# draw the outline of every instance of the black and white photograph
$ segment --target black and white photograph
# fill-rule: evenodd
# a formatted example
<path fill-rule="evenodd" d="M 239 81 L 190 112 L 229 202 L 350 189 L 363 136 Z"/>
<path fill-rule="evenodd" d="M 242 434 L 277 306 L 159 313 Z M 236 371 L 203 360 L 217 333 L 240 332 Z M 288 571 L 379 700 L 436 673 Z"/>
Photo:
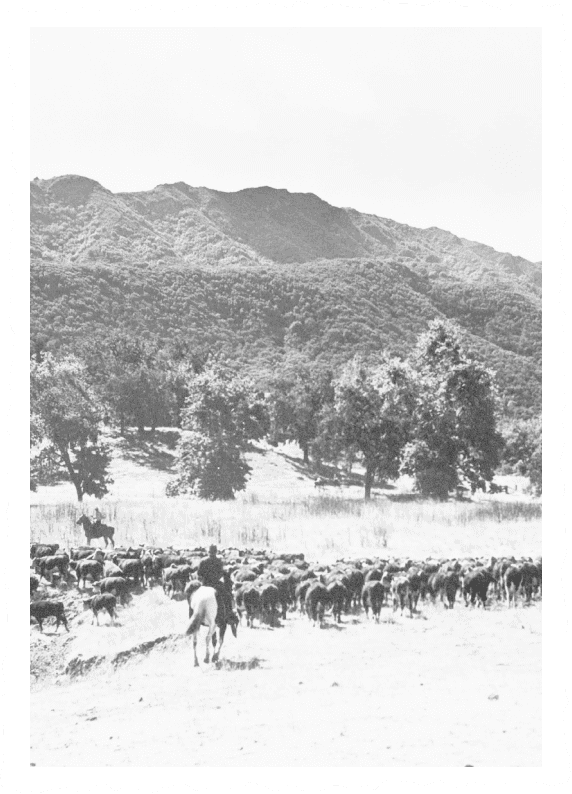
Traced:
<path fill-rule="evenodd" d="M 29 425 L 30 453 L 30 767 L 542 767 L 542 28 L 515 25 L 465 26 L 275 26 L 128 26 L 30 27 Z"/>

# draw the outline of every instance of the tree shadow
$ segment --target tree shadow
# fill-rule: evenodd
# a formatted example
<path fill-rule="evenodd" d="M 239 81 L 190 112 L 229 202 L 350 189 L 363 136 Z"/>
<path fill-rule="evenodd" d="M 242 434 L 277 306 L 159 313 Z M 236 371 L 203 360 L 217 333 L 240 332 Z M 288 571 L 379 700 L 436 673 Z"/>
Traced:
<path fill-rule="evenodd" d="M 124 436 L 120 437 L 118 445 L 125 459 L 142 466 L 162 471 L 172 471 L 176 462 L 175 449 L 179 434 L 175 431 L 156 431 L 142 434 L 134 432 L 127 432 Z"/>

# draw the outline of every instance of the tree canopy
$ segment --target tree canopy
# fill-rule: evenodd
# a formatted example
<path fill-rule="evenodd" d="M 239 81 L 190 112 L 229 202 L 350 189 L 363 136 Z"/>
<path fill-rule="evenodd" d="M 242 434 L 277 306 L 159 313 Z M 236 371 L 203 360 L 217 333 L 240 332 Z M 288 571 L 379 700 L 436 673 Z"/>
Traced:
<path fill-rule="evenodd" d="M 255 392 L 251 382 L 218 363 L 213 363 L 202 372 L 191 377 L 187 385 L 188 394 L 182 414 L 182 431 L 178 449 L 177 476 L 168 486 L 167 493 L 172 496 L 189 492 L 204 499 L 231 500 L 236 492 L 244 489 L 251 469 L 244 459 L 244 453 L 250 441 L 261 438 L 267 429 L 265 412 L 261 396 Z"/>
<path fill-rule="evenodd" d="M 32 486 L 36 482 L 33 475 L 38 469 L 38 459 L 55 458 L 62 466 L 76 490 L 78 501 L 82 501 L 84 493 L 100 498 L 108 492 L 108 486 L 112 481 L 107 470 L 111 459 L 109 447 L 98 439 L 104 412 L 91 387 L 84 365 L 72 356 L 56 360 L 51 354 L 45 354 L 38 360 L 32 359 L 30 365 L 31 437 L 32 452 L 36 454 L 36 464 L 32 466 Z"/>

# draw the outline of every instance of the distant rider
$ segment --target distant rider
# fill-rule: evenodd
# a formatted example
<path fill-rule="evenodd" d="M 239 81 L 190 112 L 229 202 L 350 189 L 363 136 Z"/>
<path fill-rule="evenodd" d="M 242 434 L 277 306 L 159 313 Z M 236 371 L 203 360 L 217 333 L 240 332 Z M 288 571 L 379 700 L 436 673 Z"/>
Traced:
<path fill-rule="evenodd" d="M 97 506 L 96 506 L 94 510 L 93 517 L 93 527 L 95 528 L 99 528 L 102 522 L 103 516 L 101 512 Z"/>

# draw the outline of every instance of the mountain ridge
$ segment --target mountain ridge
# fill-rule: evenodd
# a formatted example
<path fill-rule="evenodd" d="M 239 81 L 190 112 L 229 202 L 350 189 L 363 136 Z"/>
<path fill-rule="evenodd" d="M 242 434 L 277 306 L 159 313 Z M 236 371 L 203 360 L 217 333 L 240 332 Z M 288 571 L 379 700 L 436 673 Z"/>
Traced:
<path fill-rule="evenodd" d="M 83 336 L 107 334 L 113 326 L 170 340 L 179 334 L 201 346 L 218 348 L 247 367 L 268 369 L 296 356 L 338 365 L 356 352 L 375 358 L 383 349 L 403 355 L 434 316 L 456 319 L 483 360 L 496 366 L 504 399 L 535 413 L 540 410 L 541 312 L 542 265 L 435 227 L 420 229 L 350 208 L 335 207 L 312 193 L 295 193 L 266 186 L 227 192 L 177 182 L 134 193 L 114 193 L 88 177 L 69 175 L 31 182 L 32 336 L 47 332 L 56 347 L 73 348 Z"/>

